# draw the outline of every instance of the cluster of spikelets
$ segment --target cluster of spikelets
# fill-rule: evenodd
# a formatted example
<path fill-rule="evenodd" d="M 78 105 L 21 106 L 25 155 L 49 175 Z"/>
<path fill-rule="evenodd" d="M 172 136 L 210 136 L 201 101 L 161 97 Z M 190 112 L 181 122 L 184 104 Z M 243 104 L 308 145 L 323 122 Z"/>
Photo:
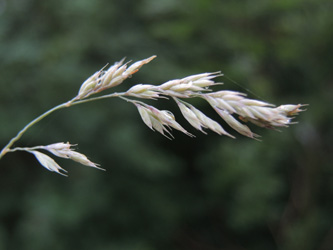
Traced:
<path fill-rule="evenodd" d="M 176 122 L 174 115 L 170 111 L 164 110 L 159 110 L 152 106 L 139 101 L 126 98 L 131 97 L 146 99 L 170 98 L 174 99 L 186 120 L 195 128 L 205 133 L 204 128 L 209 129 L 221 135 L 233 136 L 226 132 L 219 123 L 211 119 L 192 105 L 180 99 L 199 98 L 206 100 L 210 105 L 228 125 L 241 134 L 253 138 L 258 137 L 247 126 L 235 119 L 233 115 L 237 114 L 243 122 L 251 122 L 259 126 L 269 128 L 288 126 L 291 122 L 291 116 L 296 114 L 301 111 L 300 107 L 304 105 L 282 105 L 278 107 L 265 102 L 246 98 L 245 94 L 233 91 L 222 91 L 212 92 L 211 86 L 223 84 L 218 82 L 214 82 L 213 79 L 223 75 L 219 72 L 213 73 L 205 73 L 193 75 L 182 79 L 171 80 L 160 85 L 138 84 L 132 87 L 127 91 L 123 93 L 118 93 L 117 97 L 122 97 L 136 106 L 145 124 L 151 129 L 159 132 L 168 138 L 172 137 L 169 128 L 174 128 L 190 136 L 194 136 L 183 128 L 180 124 Z M 116 86 L 123 82 L 124 80 L 139 70 L 141 66 L 151 61 L 155 56 L 151 57 L 133 64 L 128 68 L 120 62 L 115 64 L 105 71 L 101 70 L 97 72 L 83 83 L 75 100 L 83 99 L 91 95 Z"/>
<path fill-rule="evenodd" d="M 300 112 L 303 105 L 283 105 L 276 107 L 273 105 L 262 101 L 246 98 L 245 94 L 234 91 L 214 91 L 210 88 L 215 85 L 221 85 L 222 83 L 216 82 L 212 79 L 223 75 L 219 72 L 198 74 L 179 79 L 168 81 L 160 85 L 138 84 L 124 92 L 118 93 L 116 92 L 109 94 L 92 97 L 91 96 L 111 88 L 116 87 L 139 70 L 143 65 L 148 63 L 157 56 L 152 57 L 136 62 L 129 66 L 121 61 L 116 63 L 105 70 L 104 68 L 98 71 L 87 79 L 82 85 L 76 97 L 66 103 L 66 107 L 86 102 L 105 98 L 118 97 L 132 103 L 136 106 L 143 121 L 149 128 L 160 133 L 170 139 L 172 138 L 171 129 L 175 129 L 180 131 L 189 136 L 194 136 L 190 133 L 177 122 L 173 113 L 167 110 L 160 110 L 155 107 L 138 100 L 139 99 L 151 99 L 156 100 L 160 98 L 173 99 L 178 106 L 185 119 L 196 129 L 206 134 L 206 130 L 210 130 L 220 135 L 226 135 L 233 138 L 235 137 L 229 133 L 216 121 L 210 118 L 198 109 L 183 99 L 200 98 L 206 101 L 216 112 L 232 129 L 245 136 L 252 138 L 258 138 L 257 134 L 253 133 L 245 123 L 250 122 L 258 126 L 268 128 L 285 127 L 292 123 L 292 116 Z M 71 159 L 85 165 L 98 168 L 96 164 L 88 160 L 86 156 L 74 151 L 69 143 L 56 143 L 46 146 L 39 146 L 32 148 L 19 148 L 9 149 L 8 146 L 5 152 L 12 152 L 18 150 L 24 150 L 34 154 L 40 163 L 49 170 L 62 174 L 66 171 L 59 166 L 51 157 L 36 150 L 40 149 L 46 150 L 59 157 Z"/>
<path fill-rule="evenodd" d="M 31 149 L 27 151 L 33 154 L 34 154 L 38 161 L 47 169 L 51 171 L 56 172 L 62 175 L 66 176 L 67 171 L 59 166 L 51 157 L 36 150 L 40 149 L 49 151 L 49 152 L 58 157 L 72 160 L 82 164 L 88 166 L 100 169 L 101 170 L 105 170 L 103 169 L 98 167 L 98 164 L 92 162 L 84 155 L 75 151 L 72 149 L 72 145 L 68 143 L 64 143 L 60 142 L 61 143 L 56 143 L 45 146 L 38 146 Z"/>

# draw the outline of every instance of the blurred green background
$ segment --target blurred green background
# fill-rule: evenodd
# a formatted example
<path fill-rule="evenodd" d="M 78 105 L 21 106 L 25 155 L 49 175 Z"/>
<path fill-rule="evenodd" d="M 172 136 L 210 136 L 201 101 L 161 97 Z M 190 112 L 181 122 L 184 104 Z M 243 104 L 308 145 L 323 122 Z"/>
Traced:
<path fill-rule="evenodd" d="M 175 131 L 175 140 L 171 141 L 152 131 L 144 125 L 135 107 L 119 99 L 111 99 L 80 105 L 56 112 L 29 130 L 15 146 L 44 145 L 59 142 L 78 143 L 78 150 L 108 170 L 103 172 L 68 161 L 57 159 L 58 163 L 70 172 L 68 178 L 49 172 L 39 165 L 34 156 L 23 152 L 8 154 L 0 162 L 0 249 L 50 249 L 54 250 L 83 249 L 150 250 L 154 249 L 253 250 L 281 249 L 286 250 L 333 250 L 333 173 L 332 158 L 333 42 L 333 3 L 329 0 L 234 1 L 202 0 L 140 0 L 136 1 L 80 0 L 0 0 L 0 147 L 4 146 L 24 125 L 43 112 L 75 96 L 82 82 L 89 76 L 107 63 L 112 63 L 126 56 L 128 60 L 138 60 L 157 54 L 157 58 L 120 86 L 126 88 L 138 83 L 160 84 L 168 80 L 202 72 L 222 71 L 226 76 L 219 79 L 225 83 L 220 88 L 245 92 L 250 97 L 278 104 L 309 103 L 309 108 L 295 119 L 300 123 L 279 132 L 253 128 L 262 138 L 262 143 L 231 132 L 237 136 L 236 140 L 210 133 L 206 136 L 192 129 L 181 116 L 174 102 L 160 101 L 154 103 L 156 107 L 171 110 L 182 125 L 197 137 L 193 139 Z M 194 104 L 213 118 L 218 119 L 206 103 L 193 100 Z"/>

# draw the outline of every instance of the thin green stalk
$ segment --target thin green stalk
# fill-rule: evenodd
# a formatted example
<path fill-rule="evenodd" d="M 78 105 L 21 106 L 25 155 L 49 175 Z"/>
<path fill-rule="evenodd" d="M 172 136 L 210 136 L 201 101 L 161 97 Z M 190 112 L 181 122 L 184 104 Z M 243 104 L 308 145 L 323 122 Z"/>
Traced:
<path fill-rule="evenodd" d="M 20 139 L 25 132 L 31 127 L 40 121 L 44 118 L 49 115 L 55 111 L 63 108 L 67 108 L 71 106 L 84 103 L 112 97 L 118 97 L 125 94 L 126 93 L 112 93 L 112 94 L 81 100 L 79 100 L 75 101 L 75 98 L 69 101 L 56 106 L 42 114 L 33 120 L 29 123 L 20 131 L 19 131 L 17 135 L 11 139 L 7 145 L 2 149 L 0 155 L 0 160 L 6 153 L 11 152 L 13 152 L 17 150 L 24 150 L 24 148 L 20 148 L 10 149 L 13 144 Z"/>
<path fill-rule="evenodd" d="M 109 98 L 116 97 L 120 97 L 124 95 L 125 95 L 126 92 L 121 92 L 119 93 L 114 93 L 106 95 L 104 95 L 96 97 L 86 99 L 75 101 L 74 101 L 70 104 L 71 106 L 74 105 L 80 104 L 93 101 Z"/>
<path fill-rule="evenodd" d="M 37 146 L 33 147 L 16 147 L 12 149 L 8 149 L 7 153 L 8 152 L 23 151 L 29 151 L 41 149 L 45 149 L 44 148 L 43 146 Z"/>
<path fill-rule="evenodd" d="M 71 105 L 71 101 L 69 102 L 68 102 L 58 105 L 39 116 L 29 123 L 20 131 L 19 131 L 17 135 L 11 139 L 7 145 L 3 148 L 0 154 L 0 160 L 6 153 L 10 152 L 10 148 L 15 142 L 19 140 L 26 131 L 35 124 L 50 114 L 57 110 L 68 107 Z"/>

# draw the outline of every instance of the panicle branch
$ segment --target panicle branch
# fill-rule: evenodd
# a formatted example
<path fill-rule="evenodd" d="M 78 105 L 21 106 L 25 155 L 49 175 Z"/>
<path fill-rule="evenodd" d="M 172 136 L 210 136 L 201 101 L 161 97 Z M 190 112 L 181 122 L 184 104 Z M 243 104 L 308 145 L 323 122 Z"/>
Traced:
<path fill-rule="evenodd" d="M 15 148 L 10 151 L 18 151 L 16 150 L 26 151 L 35 155 L 36 159 L 38 160 L 41 165 L 50 171 L 55 172 L 64 176 L 67 176 L 67 171 L 60 167 L 51 157 L 46 154 L 39 151 L 40 150 L 44 150 L 48 151 L 54 155 L 58 157 L 72 160 L 86 166 L 89 166 L 101 170 L 105 170 L 97 166 L 98 164 L 91 162 L 85 155 L 75 151 L 72 148 L 74 145 L 67 143 L 60 142 L 44 146 L 36 146 L 31 148 L 25 147 L 27 148 Z"/>

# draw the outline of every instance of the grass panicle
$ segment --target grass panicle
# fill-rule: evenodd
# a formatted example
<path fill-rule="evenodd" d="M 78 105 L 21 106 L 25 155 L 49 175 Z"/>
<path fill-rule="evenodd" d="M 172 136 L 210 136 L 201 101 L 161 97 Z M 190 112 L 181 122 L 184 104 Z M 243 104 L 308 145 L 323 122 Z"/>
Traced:
<path fill-rule="evenodd" d="M 79 104 L 107 98 L 117 97 L 135 105 L 143 121 L 151 130 L 156 131 L 169 139 L 173 139 L 172 129 L 175 129 L 191 137 L 195 137 L 179 124 L 171 111 L 161 110 L 144 102 L 145 99 L 151 99 L 156 101 L 161 98 L 169 99 L 175 101 L 181 113 L 191 126 L 202 133 L 207 134 L 206 129 L 221 135 L 225 135 L 235 139 L 235 137 L 229 133 L 216 121 L 207 116 L 185 99 L 199 98 L 207 102 L 211 107 L 224 121 L 227 125 L 240 134 L 255 139 L 260 136 L 251 131 L 245 123 L 249 122 L 260 127 L 272 129 L 279 127 L 286 127 L 292 123 L 293 116 L 303 111 L 304 104 L 290 104 L 278 106 L 258 100 L 246 98 L 246 94 L 234 91 L 226 90 L 213 91 L 211 86 L 222 85 L 222 83 L 213 81 L 216 77 L 224 76 L 220 72 L 204 73 L 192 75 L 181 79 L 170 80 L 159 85 L 147 84 L 138 84 L 121 93 L 98 94 L 115 87 L 119 85 L 138 71 L 144 65 L 152 61 L 157 56 L 152 56 L 146 59 L 138 61 L 130 65 L 122 60 L 112 65 L 106 70 L 107 65 L 89 77 L 82 84 L 76 96 L 72 99 L 47 111 L 27 124 L 2 150 L 0 154 L 0 159 L 9 152 L 24 151 L 33 154 L 43 167 L 53 172 L 66 176 L 67 171 L 62 168 L 48 155 L 40 151 L 43 150 L 57 157 L 68 159 L 84 165 L 103 170 L 97 164 L 90 161 L 85 155 L 75 151 L 72 144 L 60 142 L 44 146 L 26 147 L 12 147 L 30 127 L 57 110 Z"/>

